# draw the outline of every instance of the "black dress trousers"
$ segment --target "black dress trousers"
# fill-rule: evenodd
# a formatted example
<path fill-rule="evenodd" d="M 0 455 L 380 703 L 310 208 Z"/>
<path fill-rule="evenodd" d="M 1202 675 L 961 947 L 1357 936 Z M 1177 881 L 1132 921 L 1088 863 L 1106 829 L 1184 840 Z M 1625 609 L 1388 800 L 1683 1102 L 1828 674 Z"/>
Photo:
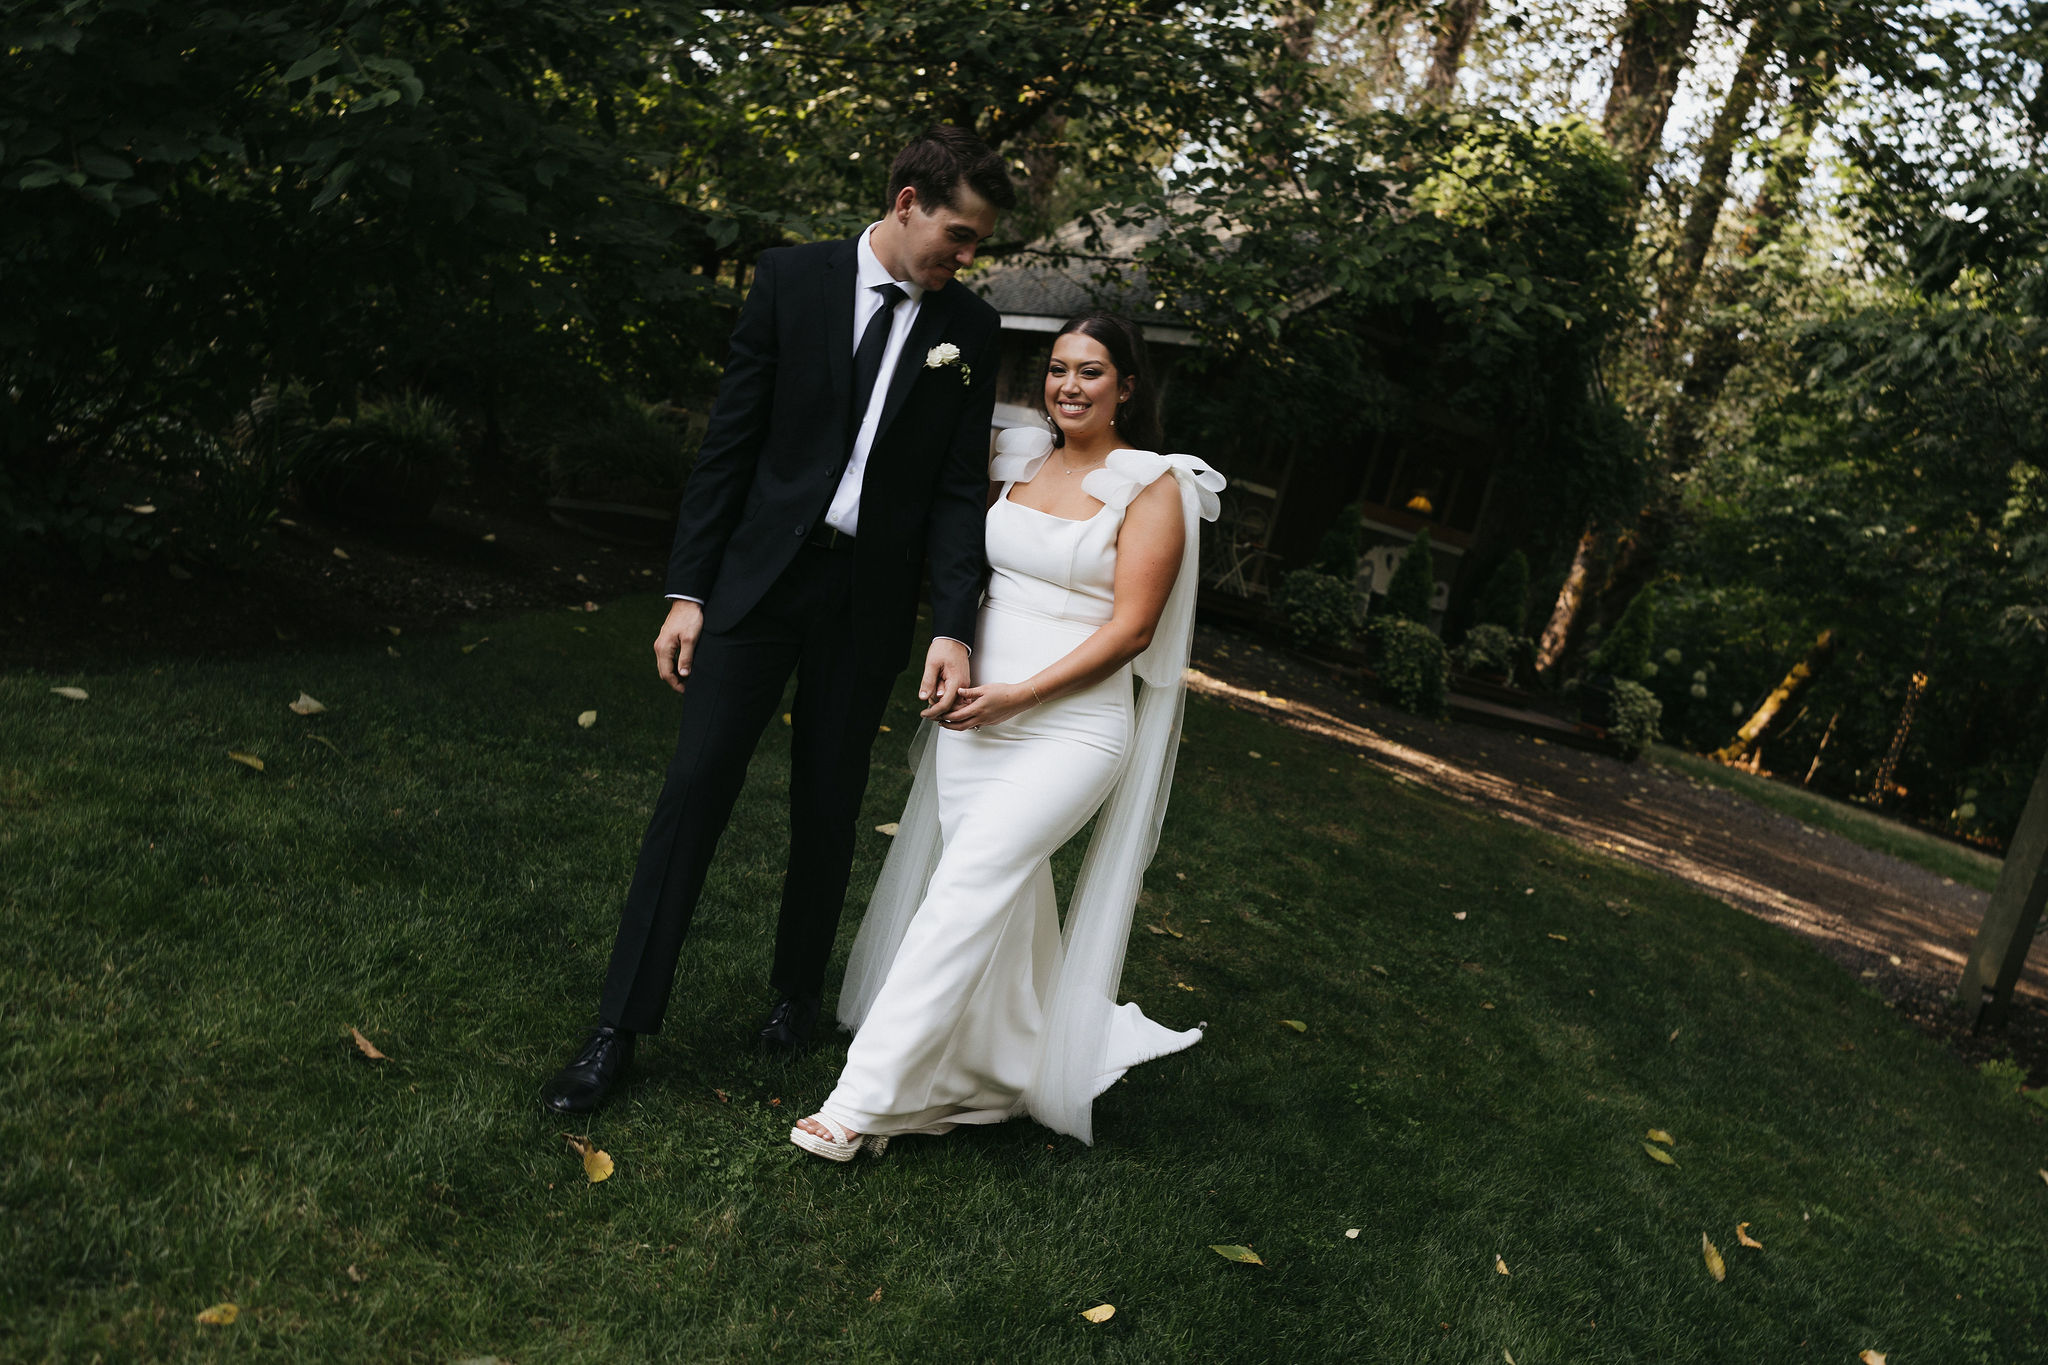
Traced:
<path fill-rule="evenodd" d="M 820 997 L 850 874 L 858 813 L 868 777 L 873 741 L 899 670 L 859 666 L 869 655 L 853 637 L 853 551 L 806 544 L 755 607 L 730 629 L 700 636 L 686 681 L 678 742 L 642 845 L 609 966 L 600 1011 L 602 1022 L 637 1033 L 658 1032 L 670 997 L 678 956 L 716 846 L 743 784 L 749 762 L 793 672 L 798 682 L 792 717 L 789 852 L 770 984 L 786 996 Z"/>

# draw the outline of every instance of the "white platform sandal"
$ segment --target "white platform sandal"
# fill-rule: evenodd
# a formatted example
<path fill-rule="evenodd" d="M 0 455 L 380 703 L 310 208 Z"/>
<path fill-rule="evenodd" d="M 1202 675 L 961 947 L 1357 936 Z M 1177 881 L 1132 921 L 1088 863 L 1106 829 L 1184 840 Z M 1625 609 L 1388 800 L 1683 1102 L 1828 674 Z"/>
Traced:
<path fill-rule="evenodd" d="M 820 1113 L 810 1116 L 809 1120 L 824 1128 L 830 1136 L 819 1136 L 797 1125 L 792 1128 L 790 1138 L 793 1144 L 810 1153 L 837 1162 L 846 1162 L 865 1149 L 873 1157 L 883 1156 L 889 1137 L 854 1133 Z"/>

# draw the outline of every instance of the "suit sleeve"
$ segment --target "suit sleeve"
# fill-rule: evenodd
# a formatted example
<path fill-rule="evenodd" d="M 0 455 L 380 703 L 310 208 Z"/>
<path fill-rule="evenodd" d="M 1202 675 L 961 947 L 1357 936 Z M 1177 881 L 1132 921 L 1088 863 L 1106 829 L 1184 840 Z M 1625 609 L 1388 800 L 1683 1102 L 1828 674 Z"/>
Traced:
<path fill-rule="evenodd" d="M 772 250 L 759 257 L 755 277 L 730 340 L 728 360 L 704 438 L 685 487 L 666 577 L 666 594 L 704 600 L 710 598 L 726 543 L 740 518 L 769 425 L 774 396 L 779 347 L 775 318 L 775 297 L 779 251 Z"/>
<path fill-rule="evenodd" d="M 990 432 L 1000 358 L 999 329 L 990 325 L 971 362 L 972 378 L 940 475 L 928 524 L 927 554 L 933 605 L 933 635 L 954 638 L 972 647 L 980 595 L 986 575 L 985 524 Z"/>

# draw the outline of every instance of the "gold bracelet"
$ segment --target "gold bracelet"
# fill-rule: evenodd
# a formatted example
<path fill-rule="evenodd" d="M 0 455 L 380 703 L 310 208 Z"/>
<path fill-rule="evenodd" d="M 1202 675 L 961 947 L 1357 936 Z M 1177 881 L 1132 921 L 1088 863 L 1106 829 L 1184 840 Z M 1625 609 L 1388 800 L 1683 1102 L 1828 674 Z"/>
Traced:
<path fill-rule="evenodd" d="M 1027 683 L 1033 693 L 1035 705 L 1042 705 L 1042 699 L 1035 684 L 1031 684 Z"/>

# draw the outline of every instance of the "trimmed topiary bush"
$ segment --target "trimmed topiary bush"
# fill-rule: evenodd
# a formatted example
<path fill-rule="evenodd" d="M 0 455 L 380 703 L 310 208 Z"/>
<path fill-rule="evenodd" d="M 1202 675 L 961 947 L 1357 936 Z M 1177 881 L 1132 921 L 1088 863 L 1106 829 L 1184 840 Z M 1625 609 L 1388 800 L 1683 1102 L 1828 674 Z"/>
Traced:
<path fill-rule="evenodd" d="M 1376 619 L 1371 629 L 1372 650 L 1381 698 L 1401 709 L 1434 719 L 1446 715 L 1449 686 L 1449 655 L 1441 641 L 1422 623 L 1401 617 L 1387 616 Z"/>
<path fill-rule="evenodd" d="M 1653 592 L 1646 587 L 1636 595 L 1588 663 L 1591 672 L 1634 682 L 1649 676 L 1655 629 Z"/>
<path fill-rule="evenodd" d="M 1522 651 L 1523 641 L 1504 626 L 1490 622 L 1474 625 L 1452 655 L 1460 668 L 1469 674 L 1512 676 L 1516 662 Z"/>
<path fill-rule="evenodd" d="M 1474 601 L 1472 617 L 1475 626 L 1494 625 L 1503 628 L 1511 637 L 1525 634 L 1530 575 L 1527 557 L 1516 549 L 1494 568 Z"/>
<path fill-rule="evenodd" d="M 1296 569 L 1283 576 L 1278 603 L 1295 644 L 1347 647 L 1355 641 L 1359 614 L 1360 598 L 1351 581 L 1312 569 Z"/>
<path fill-rule="evenodd" d="M 1385 595 L 1385 613 L 1428 626 L 1435 580 L 1432 546 L 1429 531 L 1425 528 L 1420 531 L 1397 567 Z"/>
<path fill-rule="evenodd" d="M 1658 726 L 1662 713 L 1662 703 L 1642 684 L 1617 677 L 1613 685 L 1611 709 L 1612 719 L 1607 735 L 1622 745 L 1625 758 L 1632 760 L 1639 756 L 1643 748 L 1660 737 Z"/>

